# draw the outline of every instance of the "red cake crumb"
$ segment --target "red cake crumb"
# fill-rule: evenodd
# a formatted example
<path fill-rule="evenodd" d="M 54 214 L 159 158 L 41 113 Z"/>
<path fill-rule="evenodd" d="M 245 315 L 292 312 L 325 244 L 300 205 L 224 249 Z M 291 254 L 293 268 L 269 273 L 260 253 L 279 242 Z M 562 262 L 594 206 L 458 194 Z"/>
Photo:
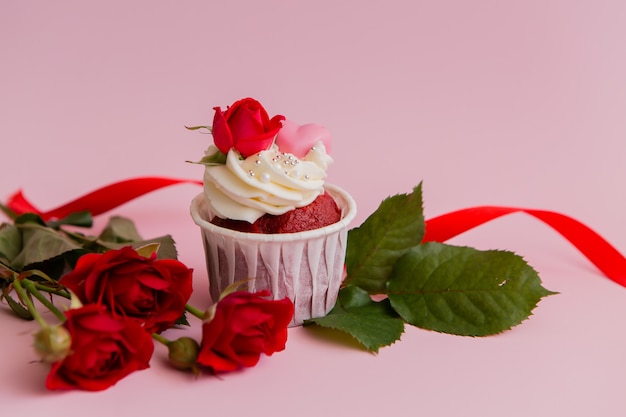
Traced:
<path fill-rule="evenodd" d="M 310 204 L 304 207 L 295 209 L 281 215 L 274 215 L 266 214 L 252 224 L 245 221 L 226 219 L 216 217 L 210 222 L 216 225 L 222 227 L 243 232 L 252 233 L 274 234 L 279 233 L 292 233 L 316 229 L 330 225 L 339 221 L 342 213 L 331 196 L 325 193 L 319 196 Z"/>

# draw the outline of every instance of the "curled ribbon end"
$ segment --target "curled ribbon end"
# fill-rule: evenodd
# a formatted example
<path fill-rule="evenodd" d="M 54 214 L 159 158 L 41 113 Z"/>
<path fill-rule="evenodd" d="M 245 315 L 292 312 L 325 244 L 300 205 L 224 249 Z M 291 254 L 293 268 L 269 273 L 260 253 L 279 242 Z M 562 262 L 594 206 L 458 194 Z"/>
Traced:
<path fill-rule="evenodd" d="M 34 206 L 25 198 L 23 193 L 21 189 L 11 195 L 8 200 L 6 206 L 16 214 L 19 215 L 30 212 L 32 213 L 41 214 L 41 211 Z"/>
<path fill-rule="evenodd" d="M 551 211 L 522 208 L 491 206 L 480 206 L 463 209 L 445 214 L 426 221 L 426 235 L 423 241 L 435 241 L 442 242 L 480 225 L 505 215 L 520 212 L 531 215 L 554 229 L 573 245 L 602 272 L 609 278 L 622 286 L 626 287 L 626 258 L 613 246 L 595 231 L 577 220 L 563 214 Z"/>

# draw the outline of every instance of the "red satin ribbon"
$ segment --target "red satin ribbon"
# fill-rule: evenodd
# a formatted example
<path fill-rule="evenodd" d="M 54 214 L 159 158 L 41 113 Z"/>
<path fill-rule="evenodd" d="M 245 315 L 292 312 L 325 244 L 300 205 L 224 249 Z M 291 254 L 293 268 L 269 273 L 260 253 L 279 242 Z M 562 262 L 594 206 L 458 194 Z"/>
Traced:
<path fill-rule="evenodd" d="M 57 208 L 44 212 L 40 211 L 25 198 L 21 190 L 10 197 L 7 206 L 17 214 L 31 212 L 39 215 L 45 220 L 56 218 L 61 219 L 74 212 L 88 211 L 94 216 L 104 213 L 123 204 L 143 195 L 161 188 L 182 183 L 188 183 L 202 185 L 202 181 L 156 177 L 143 177 L 141 178 L 129 179 L 108 185 L 87 194 Z"/>
<path fill-rule="evenodd" d="M 572 218 L 556 212 L 521 208 L 490 206 L 480 206 L 452 212 L 427 220 L 425 241 L 443 242 L 462 233 L 487 222 L 505 215 L 520 212 L 528 214 L 542 221 L 553 228 L 577 248 L 601 271 L 608 277 L 619 284 L 626 287 L 626 258 L 597 233 L 587 226 Z M 11 196 L 7 204 L 9 208 L 18 214 L 29 212 L 37 213 L 45 220 L 64 217 L 73 212 L 89 210 L 93 216 L 99 215 L 145 194 L 167 186 L 185 183 L 202 185 L 201 181 L 155 177 L 144 177 L 122 181 L 103 187 L 55 209 L 43 212 L 32 205 L 20 191 Z"/>
<path fill-rule="evenodd" d="M 490 206 L 478 207 L 468 208 L 444 214 L 426 221 L 426 235 L 423 241 L 433 241 L 442 242 L 489 221 L 511 213 L 521 212 L 526 213 L 542 221 L 557 231 L 571 243 L 601 271 L 608 277 L 626 288 L 626 258 L 607 241 L 592 229 L 578 221 L 570 217 L 556 212 L 521 208 Z"/>

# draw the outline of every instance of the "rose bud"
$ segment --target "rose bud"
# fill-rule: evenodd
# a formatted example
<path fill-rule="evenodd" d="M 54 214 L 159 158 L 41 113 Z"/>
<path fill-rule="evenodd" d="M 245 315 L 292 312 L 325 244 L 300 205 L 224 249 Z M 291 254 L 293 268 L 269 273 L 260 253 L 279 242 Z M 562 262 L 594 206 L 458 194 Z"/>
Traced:
<path fill-rule="evenodd" d="M 44 327 L 34 335 L 34 349 L 40 357 L 43 362 L 52 363 L 62 360 L 70 353 L 71 341 L 70 333 L 62 326 L 54 326 L 52 327 Z"/>
<path fill-rule="evenodd" d="M 176 368 L 183 370 L 192 370 L 195 374 L 197 371 L 197 367 L 196 362 L 200 346 L 193 338 L 187 337 L 182 337 L 167 344 L 168 350 L 168 358 L 171 364 Z"/>
<path fill-rule="evenodd" d="M 220 107 L 214 107 L 215 111 L 212 128 L 212 133 L 215 145 L 222 153 L 227 154 L 231 148 L 237 150 L 244 158 L 269 148 L 273 142 L 276 135 L 281 128 L 285 116 L 277 115 L 271 118 L 260 102 L 251 98 L 245 98 L 235 102 L 223 113 Z"/>

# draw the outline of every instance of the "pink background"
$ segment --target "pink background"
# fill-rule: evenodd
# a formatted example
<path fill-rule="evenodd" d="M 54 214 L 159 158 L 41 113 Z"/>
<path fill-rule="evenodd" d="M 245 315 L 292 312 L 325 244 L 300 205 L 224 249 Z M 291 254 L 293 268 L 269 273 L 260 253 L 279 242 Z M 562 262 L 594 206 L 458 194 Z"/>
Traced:
<path fill-rule="evenodd" d="M 200 158 L 211 137 L 184 130 L 184 125 L 210 124 L 213 106 L 225 106 L 246 95 L 259 99 L 272 114 L 280 113 L 300 123 L 315 122 L 327 126 L 335 137 L 329 181 L 349 190 L 359 206 L 355 227 L 388 195 L 407 192 L 423 180 L 426 217 L 473 205 L 509 205 L 560 211 L 583 221 L 601 233 L 622 252 L 626 252 L 626 163 L 626 2 L 616 1 L 319 1 L 313 2 L 271 1 L 101 2 L 4 0 L 0 5 L 0 199 L 20 188 L 42 209 L 53 208 L 96 187 L 130 177 L 156 175 L 201 179 L 202 168 L 184 162 Z M 583 256 L 550 228 L 521 213 L 501 219 L 454 239 L 451 243 L 519 252 L 539 271 L 546 287 L 561 294 L 543 300 L 529 321 L 499 336 L 473 339 L 440 334 L 408 327 L 401 341 L 373 356 L 323 333 L 291 328 L 287 349 L 242 372 L 197 379 L 167 368 L 164 348 L 157 346 L 151 369 L 133 374 L 105 393 L 49 393 L 43 387 L 47 366 L 37 363 L 30 348 L 33 323 L 19 321 L 0 308 L 0 402 L 3 415 L 45 413 L 51 416 L 169 415 L 198 409 L 208 415 L 325 415 L 622 416 L 626 410 L 626 322 L 626 290 L 602 276 Z M 196 270 L 193 303 L 200 308 L 208 303 L 206 275 L 199 233 L 188 214 L 188 205 L 200 187 L 185 184 L 153 193 L 120 207 L 113 212 L 134 219 L 145 238 L 171 233 L 179 245 L 180 260 Z M 189 331 L 174 330 L 167 335 L 198 334 L 197 325 Z"/>

